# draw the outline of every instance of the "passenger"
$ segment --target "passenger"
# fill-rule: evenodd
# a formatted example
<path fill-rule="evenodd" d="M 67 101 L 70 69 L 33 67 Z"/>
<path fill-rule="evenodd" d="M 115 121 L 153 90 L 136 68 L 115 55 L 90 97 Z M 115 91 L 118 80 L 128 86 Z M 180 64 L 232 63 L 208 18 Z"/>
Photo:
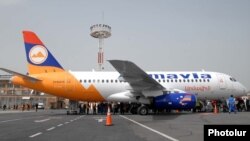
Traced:
<path fill-rule="evenodd" d="M 93 113 L 95 116 L 96 112 L 96 103 L 93 103 Z"/>
<path fill-rule="evenodd" d="M 7 106 L 4 104 L 3 109 L 5 111 Z"/>
<path fill-rule="evenodd" d="M 201 104 L 199 100 L 196 102 L 196 112 L 201 112 Z"/>
<path fill-rule="evenodd" d="M 36 103 L 35 107 L 36 113 L 38 109 L 38 103 Z"/>
<path fill-rule="evenodd" d="M 244 98 L 243 100 L 243 104 L 245 111 L 248 111 L 247 106 L 247 98 Z"/>
<path fill-rule="evenodd" d="M 86 108 L 87 112 L 86 110 L 87 116 L 89 114 L 89 110 L 90 106 L 88 102 L 86 105 Z"/>
<path fill-rule="evenodd" d="M 27 109 L 29 112 L 30 109 L 30 105 L 28 103 L 27 105 Z"/>
<path fill-rule="evenodd" d="M 120 104 L 120 114 L 123 115 L 124 113 L 124 103 L 122 101 Z"/>
<path fill-rule="evenodd" d="M 23 112 L 25 109 L 25 104 L 23 104 L 22 109 Z"/>
<path fill-rule="evenodd" d="M 231 95 L 228 100 L 229 114 L 232 112 L 234 112 L 236 114 L 235 100 L 236 99 L 232 96 L 234 95 Z"/>

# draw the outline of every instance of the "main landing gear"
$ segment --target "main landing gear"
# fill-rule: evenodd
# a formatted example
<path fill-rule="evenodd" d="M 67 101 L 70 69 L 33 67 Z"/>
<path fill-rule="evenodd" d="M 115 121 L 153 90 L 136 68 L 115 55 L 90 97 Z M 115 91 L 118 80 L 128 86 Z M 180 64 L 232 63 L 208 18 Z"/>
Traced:
<path fill-rule="evenodd" d="M 133 104 L 132 104 L 130 109 L 130 113 L 133 114 L 147 115 L 149 110 L 148 106 L 147 105 L 139 104 L 135 104 L 137 103 Z"/>

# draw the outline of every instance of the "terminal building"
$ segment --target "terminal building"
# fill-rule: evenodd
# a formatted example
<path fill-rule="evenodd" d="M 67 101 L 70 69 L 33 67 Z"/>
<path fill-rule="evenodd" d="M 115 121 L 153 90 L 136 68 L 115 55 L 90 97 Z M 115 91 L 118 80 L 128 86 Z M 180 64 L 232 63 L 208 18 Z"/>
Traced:
<path fill-rule="evenodd" d="M 30 89 L 15 85 L 10 82 L 10 77 L 11 79 L 12 75 L 0 75 L 0 110 L 5 105 L 7 109 L 20 109 L 23 107 L 25 107 L 25 109 L 29 108 L 34 108 L 35 104 L 40 103 L 43 107 L 40 108 L 42 108 L 46 109 L 65 108 L 66 102 L 64 98 L 57 97 L 40 92 Z"/>

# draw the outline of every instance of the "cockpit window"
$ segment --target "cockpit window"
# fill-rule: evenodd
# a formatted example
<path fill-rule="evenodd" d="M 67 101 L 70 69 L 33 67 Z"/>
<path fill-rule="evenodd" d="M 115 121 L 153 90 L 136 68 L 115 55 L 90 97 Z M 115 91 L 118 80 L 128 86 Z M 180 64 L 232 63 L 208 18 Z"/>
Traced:
<path fill-rule="evenodd" d="M 236 79 L 232 77 L 230 77 L 230 80 L 234 82 L 236 82 Z"/>

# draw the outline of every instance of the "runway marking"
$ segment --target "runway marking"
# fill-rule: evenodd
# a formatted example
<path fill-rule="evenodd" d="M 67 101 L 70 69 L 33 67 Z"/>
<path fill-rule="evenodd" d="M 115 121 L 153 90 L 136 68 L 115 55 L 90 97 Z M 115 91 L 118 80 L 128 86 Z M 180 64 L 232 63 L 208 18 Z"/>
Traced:
<path fill-rule="evenodd" d="M 215 113 L 202 113 L 199 115 L 213 115 Z"/>
<path fill-rule="evenodd" d="M 103 122 L 104 119 L 98 119 L 98 122 Z"/>
<path fill-rule="evenodd" d="M 121 115 L 118 116 L 124 117 L 123 118 L 128 120 L 140 126 L 149 130 L 162 136 L 170 140 L 175 141 L 179 141 L 179 140 L 165 134 L 156 130 L 149 127 L 140 123 L 133 120 L 125 116 Z"/>
<path fill-rule="evenodd" d="M 37 136 L 43 133 L 41 132 L 34 134 L 28 137 L 32 138 Z"/>
<path fill-rule="evenodd" d="M 50 131 L 56 128 L 54 127 L 50 127 L 52 128 L 47 129 L 47 131 Z"/>
<path fill-rule="evenodd" d="M 28 137 L 32 138 L 42 134 L 42 132 L 39 132 L 30 136 Z M 67 124 L 76 120 L 80 119 L 81 118 L 85 116 L 80 116 L 79 118 L 71 120 L 68 122 L 63 123 L 66 124 Z M 35 121 L 37 122 L 44 122 L 51 119 L 49 119 L 48 117 L 48 119 L 38 120 Z M 56 127 L 53 126 L 53 127 L 46 129 L 48 131 L 54 130 Z M 58 124 L 57 126 L 59 127 L 64 125 L 62 124 Z M 12 121 L 14 120 L 9 120 L 7 121 L 1 121 L 4 122 Z M 18 120 L 23 120 L 21 119 L 16 119 L 13 121 Z M 38 118 L 37 116 L 36 118 Z"/>
<path fill-rule="evenodd" d="M 50 120 L 49 118 L 47 119 L 40 120 L 36 120 L 33 122 L 39 122 L 37 123 L 44 122 Z"/>
<path fill-rule="evenodd" d="M 26 118 L 14 119 L 10 120 L 0 121 L 0 123 L 4 123 L 9 122 L 23 120 L 27 119 L 40 118 L 44 116 L 40 116 L 38 117 Z"/>

